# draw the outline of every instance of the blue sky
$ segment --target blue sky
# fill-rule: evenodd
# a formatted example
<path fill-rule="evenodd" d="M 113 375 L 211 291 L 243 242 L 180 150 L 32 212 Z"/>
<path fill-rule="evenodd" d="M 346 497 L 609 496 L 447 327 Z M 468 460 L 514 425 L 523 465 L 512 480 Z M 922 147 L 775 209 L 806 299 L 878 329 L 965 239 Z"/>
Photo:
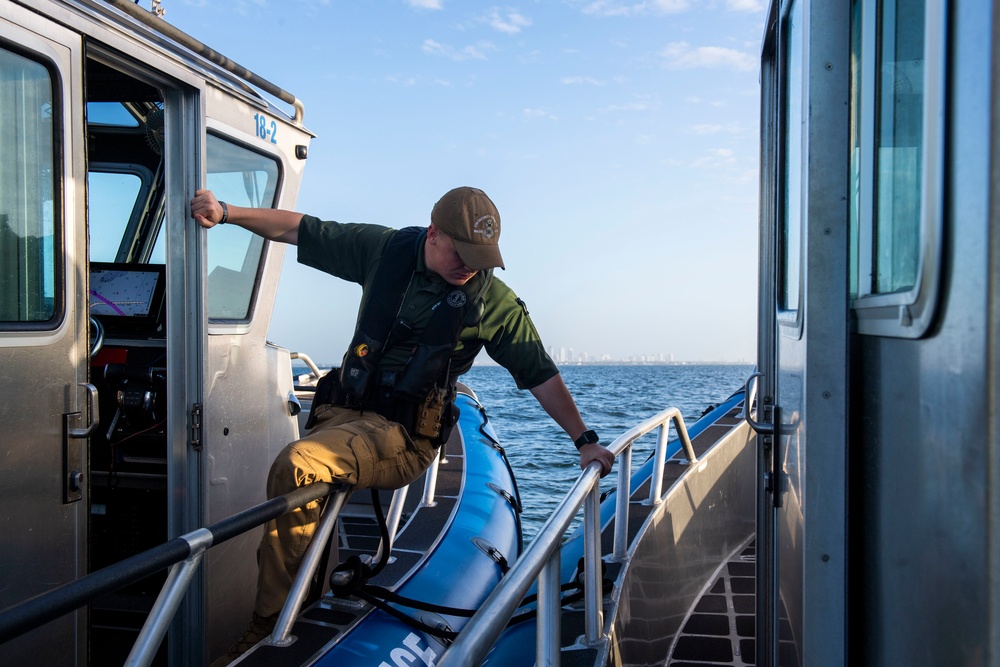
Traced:
<path fill-rule="evenodd" d="M 760 0 L 617 2 L 533 1 L 498 4 L 432 0 L 374 2 L 321 0 L 163 0 L 164 19 L 303 100 L 306 126 L 316 133 L 296 209 L 329 219 L 401 226 L 427 223 L 434 201 L 453 186 L 470 185 L 484 189 L 498 206 L 502 221 L 501 246 L 508 269 L 497 274 L 525 300 L 546 344 L 599 356 L 672 355 L 675 360 L 754 360 L 755 354 L 759 79 L 758 57 L 766 7 Z M 293 251 L 288 253 L 269 339 L 323 361 L 337 361 L 350 339 L 360 289 L 296 264 Z"/>

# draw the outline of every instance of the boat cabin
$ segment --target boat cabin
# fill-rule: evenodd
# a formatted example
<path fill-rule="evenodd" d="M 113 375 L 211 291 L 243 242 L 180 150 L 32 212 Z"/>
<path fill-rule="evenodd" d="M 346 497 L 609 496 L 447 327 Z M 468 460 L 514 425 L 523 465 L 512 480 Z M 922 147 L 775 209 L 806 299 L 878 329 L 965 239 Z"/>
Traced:
<path fill-rule="evenodd" d="M 303 107 L 293 96 L 207 50 L 150 12 L 124 0 L 0 0 L 0 349 L 0 423 L 4 424 L 0 486 L 2 609 L 263 501 L 264 481 L 273 455 L 298 433 L 289 352 L 265 341 L 284 250 L 236 227 L 225 227 L 206 235 L 190 216 L 187 205 L 196 189 L 208 186 L 228 202 L 245 206 L 294 208 L 312 134 L 303 126 Z M 163 582 L 160 575 L 121 590 L 3 645 L 5 664 L 122 664 Z M 206 636 L 225 643 L 249 617 L 256 573 L 254 534 L 240 537 L 208 555 L 160 652 L 184 656 L 218 654 L 226 647 L 206 645 Z"/>

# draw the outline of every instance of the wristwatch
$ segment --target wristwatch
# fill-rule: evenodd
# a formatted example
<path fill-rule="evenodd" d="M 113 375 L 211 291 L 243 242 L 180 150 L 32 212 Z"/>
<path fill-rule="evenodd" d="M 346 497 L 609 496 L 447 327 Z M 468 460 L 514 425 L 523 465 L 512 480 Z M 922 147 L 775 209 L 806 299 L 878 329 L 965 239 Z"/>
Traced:
<path fill-rule="evenodd" d="M 574 445 L 579 451 L 584 445 L 595 444 L 599 442 L 599 437 L 594 430 L 586 430 L 580 437 L 575 440 Z"/>

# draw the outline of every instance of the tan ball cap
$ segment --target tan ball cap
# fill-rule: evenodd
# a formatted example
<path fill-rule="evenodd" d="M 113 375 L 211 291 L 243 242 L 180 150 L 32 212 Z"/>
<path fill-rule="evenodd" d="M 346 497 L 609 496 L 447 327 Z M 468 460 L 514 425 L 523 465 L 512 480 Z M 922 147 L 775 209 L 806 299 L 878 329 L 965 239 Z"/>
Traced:
<path fill-rule="evenodd" d="M 431 221 L 434 226 L 453 240 L 457 252 L 465 265 L 476 271 L 498 267 L 505 268 L 498 245 L 501 228 L 498 210 L 488 196 L 480 189 L 464 186 L 449 191 L 435 205 L 431 214 Z"/>

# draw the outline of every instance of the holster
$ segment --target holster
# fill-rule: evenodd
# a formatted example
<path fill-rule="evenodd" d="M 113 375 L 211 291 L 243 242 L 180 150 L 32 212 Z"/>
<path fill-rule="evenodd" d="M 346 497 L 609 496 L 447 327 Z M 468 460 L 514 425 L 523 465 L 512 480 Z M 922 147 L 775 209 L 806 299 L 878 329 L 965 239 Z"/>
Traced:
<path fill-rule="evenodd" d="M 423 404 L 418 405 L 414 419 L 412 433 L 429 440 L 436 446 L 440 446 L 447 441 L 453 428 L 458 420 L 460 410 L 455 403 L 456 392 L 453 386 L 443 387 L 434 387 L 428 395 Z"/>
<path fill-rule="evenodd" d="M 316 410 L 323 405 L 344 405 L 346 396 L 340 385 L 340 368 L 333 368 L 318 380 L 309 415 L 304 427 L 310 429 L 316 424 Z"/>

